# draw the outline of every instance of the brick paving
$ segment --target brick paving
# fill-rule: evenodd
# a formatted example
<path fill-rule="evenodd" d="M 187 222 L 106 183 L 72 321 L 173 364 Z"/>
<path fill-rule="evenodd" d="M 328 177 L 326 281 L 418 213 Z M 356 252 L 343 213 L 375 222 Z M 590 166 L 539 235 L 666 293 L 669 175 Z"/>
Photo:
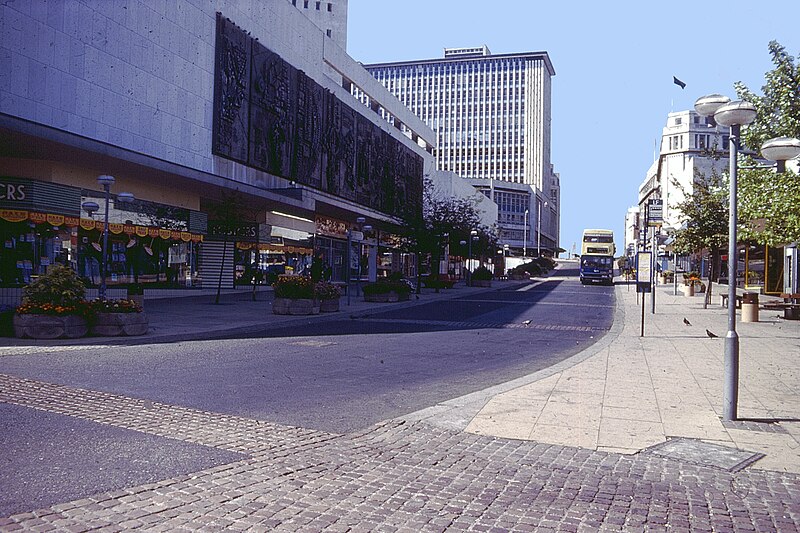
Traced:
<path fill-rule="evenodd" d="M 765 531 L 796 532 L 800 527 L 800 486 L 797 475 L 745 468 L 735 473 L 661 457 L 647 452 L 629 455 L 469 434 L 396 419 L 353 434 L 336 435 L 120 396 L 0 375 L 0 401 L 245 454 L 247 459 L 146 485 L 107 492 L 0 520 L 0 531 L 223 531 L 465 531 L 495 532 L 506 531 L 711 531 L 728 532 Z"/>

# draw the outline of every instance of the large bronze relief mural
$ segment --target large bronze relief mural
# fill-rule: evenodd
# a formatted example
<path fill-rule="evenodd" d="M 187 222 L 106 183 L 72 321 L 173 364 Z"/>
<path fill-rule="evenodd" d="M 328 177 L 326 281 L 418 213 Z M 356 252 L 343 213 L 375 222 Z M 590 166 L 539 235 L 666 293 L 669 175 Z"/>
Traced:
<path fill-rule="evenodd" d="M 407 218 L 421 212 L 423 160 L 419 155 L 310 78 L 248 35 L 228 19 L 218 13 L 214 106 L 213 153 L 270 173 L 353 201 L 391 215 Z"/>
<path fill-rule="evenodd" d="M 218 16 L 216 46 L 214 119 L 213 128 L 213 153 L 244 163 L 248 162 L 248 150 L 247 141 L 248 137 L 250 78 L 250 45 L 249 38 L 228 20 Z"/>

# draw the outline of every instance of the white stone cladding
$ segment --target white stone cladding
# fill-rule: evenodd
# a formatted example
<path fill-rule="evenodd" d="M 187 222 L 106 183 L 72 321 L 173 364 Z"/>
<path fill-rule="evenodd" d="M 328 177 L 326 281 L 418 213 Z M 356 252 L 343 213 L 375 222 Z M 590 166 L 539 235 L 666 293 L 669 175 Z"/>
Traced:
<path fill-rule="evenodd" d="M 0 3 L 0 112 L 186 167 L 265 187 L 280 185 L 280 179 L 211 154 L 216 12 L 220 12 L 299 69 L 386 130 L 429 160 L 429 154 L 356 101 L 341 85 L 337 72 L 344 71 L 365 82 L 373 79 L 331 39 L 287 0 L 117 0 L 81 0 L 46 2 L 30 0 Z M 419 130 L 416 134 L 433 144 L 433 133 L 384 89 L 375 84 L 370 89 L 391 112 Z"/>

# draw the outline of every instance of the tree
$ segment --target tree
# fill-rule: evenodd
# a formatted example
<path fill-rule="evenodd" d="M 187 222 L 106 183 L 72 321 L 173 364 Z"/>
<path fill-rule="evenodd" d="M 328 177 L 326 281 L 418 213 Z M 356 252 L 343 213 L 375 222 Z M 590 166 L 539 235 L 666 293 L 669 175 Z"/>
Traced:
<path fill-rule="evenodd" d="M 740 231 L 741 239 L 774 246 L 800 241 L 800 180 L 794 172 L 788 171 L 779 175 L 770 170 L 743 168 L 739 174 L 739 220 L 743 222 Z M 735 87 L 739 98 L 752 102 L 758 112 L 755 121 L 744 129 L 742 136 L 745 145 L 757 151 L 766 140 L 782 136 L 800 138 L 800 67 L 778 42 L 772 40 L 768 46 L 775 68 L 765 74 L 766 83 L 762 88 L 763 96 L 757 95 L 741 82 L 736 82 Z"/>
<path fill-rule="evenodd" d="M 216 232 L 223 237 L 223 248 L 218 279 L 218 284 L 214 303 L 219 304 L 228 244 L 231 240 L 235 241 L 237 235 L 244 222 L 256 220 L 256 210 L 249 206 L 237 192 L 223 194 L 219 202 L 209 206 L 209 210 Z M 252 297 L 255 301 L 255 286 Z"/>
<path fill-rule="evenodd" d="M 461 198 L 442 196 L 436 190 L 431 179 L 426 177 L 424 184 L 423 197 L 423 208 L 421 216 L 411 217 L 407 220 L 405 236 L 406 247 L 417 254 L 417 271 L 420 275 L 419 262 L 420 255 L 429 254 L 431 259 L 431 274 L 438 274 L 442 251 L 445 245 L 449 242 L 452 250 L 467 256 L 467 244 L 463 248 L 458 244 L 462 241 L 469 242 L 473 230 L 478 231 L 478 239 L 473 246 L 473 251 L 483 250 L 496 245 L 497 237 L 491 229 L 480 224 L 480 214 L 477 208 L 477 198 Z"/>
<path fill-rule="evenodd" d="M 695 178 L 692 193 L 688 195 L 682 184 L 675 179 L 672 184 L 682 192 L 684 200 L 678 203 L 676 207 L 681 213 L 685 227 L 679 230 L 675 236 L 674 248 L 677 253 L 686 254 L 702 250 L 709 250 L 711 258 L 711 280 L 718 280 L 719 275 L 721 252 L 726 247 L 728 236 L 728 196 L 727 185 L 724 181 L 715 171 L 707 178 L 698 174 Z"/>

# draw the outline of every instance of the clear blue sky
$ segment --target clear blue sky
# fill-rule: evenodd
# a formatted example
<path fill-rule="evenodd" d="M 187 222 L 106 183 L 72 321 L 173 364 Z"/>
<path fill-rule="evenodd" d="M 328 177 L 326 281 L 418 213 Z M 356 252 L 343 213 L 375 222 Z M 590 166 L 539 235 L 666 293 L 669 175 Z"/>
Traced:
<path fill-rule="evenodd" d="M 637 203 L 637 190 L 654 158 L 654 149 L 669 112 L 691 109 L 697 97 L 716 92 L 735 97 L 733 83 L 740 80 L 760 95 L 765 73 L 773 67 L 767 49 L 770 40 L 778 40 L 795 59 L 800 53 L 800 0 L 706 2 L 675 0 L 656 4 L 644 1 L 599 2 L 592 0 L 576 2 L 524 0 L 348 0 L 348 53 L 363 63 L 439 58 L 446 47 L 487 45 L 493 53 L 547 51 L 556 70 L 552 90 L 552 159 L 562 183 L 561 246 L 569 251 L 585 227 L 612 228 L 620 250 L 626 210 Z M 687 84 L 684 90 L 672 83 L 674 75 Z M 732 26 L 741 28 L 734 36 L 726 30 Z"/>

